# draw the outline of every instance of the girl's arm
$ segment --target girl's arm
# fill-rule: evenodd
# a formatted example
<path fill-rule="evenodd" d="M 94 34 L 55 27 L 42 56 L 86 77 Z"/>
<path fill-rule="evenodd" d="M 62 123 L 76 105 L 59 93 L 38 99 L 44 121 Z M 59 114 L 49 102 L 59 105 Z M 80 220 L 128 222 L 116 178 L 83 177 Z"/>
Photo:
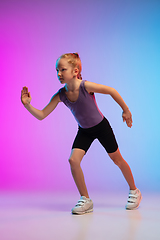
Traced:
<path fill-rule="evenodd" d="M 59 97 L 59 93 L 58 92 L 54 95 L 49 103 L 43 110 L 39 110 L 35 108 L 30 104 L 31 100 L 31 96 L 29 91 L 28 93 L 28 89 L 27 87 L 23 87 L 23 90 L 21 92 L 21 100 L 26 109 L 35 117 L 39 120 L 42 120 L 48 116 L 56 107 L 60 101 L 61 101 Z"/>
<path fill-rule="evenodd" d="M 87 81 L 85 81 L 85 86 L 86 90 L 90 93 L 94 92 L 97 93 L 109 94 L 121 107 L 123 110 L 123 112 L 122 117 L 124 122 L 126 121 L 127 126 L 130 127 L 132 126 L 132 116 L 131 112 L 130 112 L 128 107 L 121 96 L 120 95 L 114 88 L 110 87 L 104 85 L 91 82 Z"/>

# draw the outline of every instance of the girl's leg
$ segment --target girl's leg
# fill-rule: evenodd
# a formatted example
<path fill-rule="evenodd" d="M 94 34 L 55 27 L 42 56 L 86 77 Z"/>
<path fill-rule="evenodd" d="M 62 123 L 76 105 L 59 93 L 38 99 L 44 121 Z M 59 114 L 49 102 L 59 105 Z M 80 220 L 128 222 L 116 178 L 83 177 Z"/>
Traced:
<path fill-rule="evenodd" d="M 123 158 L 120 153 L 119 149 L 117 149 L 117 151 L 113 153 L 109 153 L 110 158 L 114 161 L 114 162 L 121 170 L 125 178 L 128 183 L 130 188 L 128 200 L 125 208 L 128 210 L 132 210 L 138 208 L 142 198 L 140 190 L 136 188 L 133 177 L 131 170 L 129 166 L 125 160 Z"/>
<path fill-rule="evenodd" d="M 119 167 L 123 174 L 128 184 L 129 184 L 130 190 L 135 190 L 136 188 L 134 181 L 134 179 L 130 168 L 127 162 L 125 161 L 120 153 L 119 149 L 118 147 L 117 151 L 116 151 L 113 153 L 108 153 L 108 154 L 115 164 Z"/>
<path fill-rule="evenodd" d="M 81 149 L 75 148 L 73 150 L 72 148 L 71 156 L 70 154 L 69 161 L 70 165 L 72 174 L 73 177 L 77 187 L 81 196 L 86 196 L 84 197 L 89 198 L 88 192 L 87 189 L 85 182 L 84 177 L 80 164 L 84 155 L 85 155 L 85 151 Z"/>

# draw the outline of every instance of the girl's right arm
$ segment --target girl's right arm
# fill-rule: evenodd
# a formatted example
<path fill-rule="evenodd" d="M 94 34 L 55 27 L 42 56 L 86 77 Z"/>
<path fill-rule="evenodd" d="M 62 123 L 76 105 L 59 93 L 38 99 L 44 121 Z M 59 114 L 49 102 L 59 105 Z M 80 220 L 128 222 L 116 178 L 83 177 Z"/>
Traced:
<path fill-rule="evenodd" d="M 21 92 L 21 100 L 26 109 L 35 117 L 39 120 L 42 120 L 48 116 L 56 107 L 61 100 L 60 99 L 58 91 L 55 95 L 54 95 L 49 103 L 43 110 L 39 110 L 35 108 L 30 104 L 31 100 L 31 96 L 29 91 L 28 93 L 28 89 L 27 87 L 23 87 L 22 91 Z"/>

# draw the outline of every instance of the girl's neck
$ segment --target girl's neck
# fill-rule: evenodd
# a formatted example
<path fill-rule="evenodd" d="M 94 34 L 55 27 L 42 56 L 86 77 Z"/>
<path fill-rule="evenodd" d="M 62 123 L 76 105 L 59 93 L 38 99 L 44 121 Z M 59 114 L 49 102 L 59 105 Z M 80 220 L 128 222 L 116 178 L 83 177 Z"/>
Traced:
<path fill-rule="evenodd" d="M 65 84 L 65 88 L 67 92 L 69 91 L 73 92 L 78 89 L 82 80 L 76 78 L 76 80 L 74 77 L 73 79 L 69 81 L 69 82 Z"/>

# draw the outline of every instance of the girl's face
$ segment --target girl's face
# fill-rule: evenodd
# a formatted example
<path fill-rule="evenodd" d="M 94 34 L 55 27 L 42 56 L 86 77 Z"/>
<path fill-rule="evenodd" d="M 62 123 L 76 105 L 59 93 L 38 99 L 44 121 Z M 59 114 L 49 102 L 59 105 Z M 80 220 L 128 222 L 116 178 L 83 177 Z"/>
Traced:
<path fill-rule="evenodd" d="M 57 74 L 58 78 L 62 84 L 66 83 L 75 77 L 74 70 L 72 66 L 70 66 L 72 65 L 68 63 L 67 59 L 63 58 L 61 59 L 59 59 L 56 64 L 56 66 Z"/>

